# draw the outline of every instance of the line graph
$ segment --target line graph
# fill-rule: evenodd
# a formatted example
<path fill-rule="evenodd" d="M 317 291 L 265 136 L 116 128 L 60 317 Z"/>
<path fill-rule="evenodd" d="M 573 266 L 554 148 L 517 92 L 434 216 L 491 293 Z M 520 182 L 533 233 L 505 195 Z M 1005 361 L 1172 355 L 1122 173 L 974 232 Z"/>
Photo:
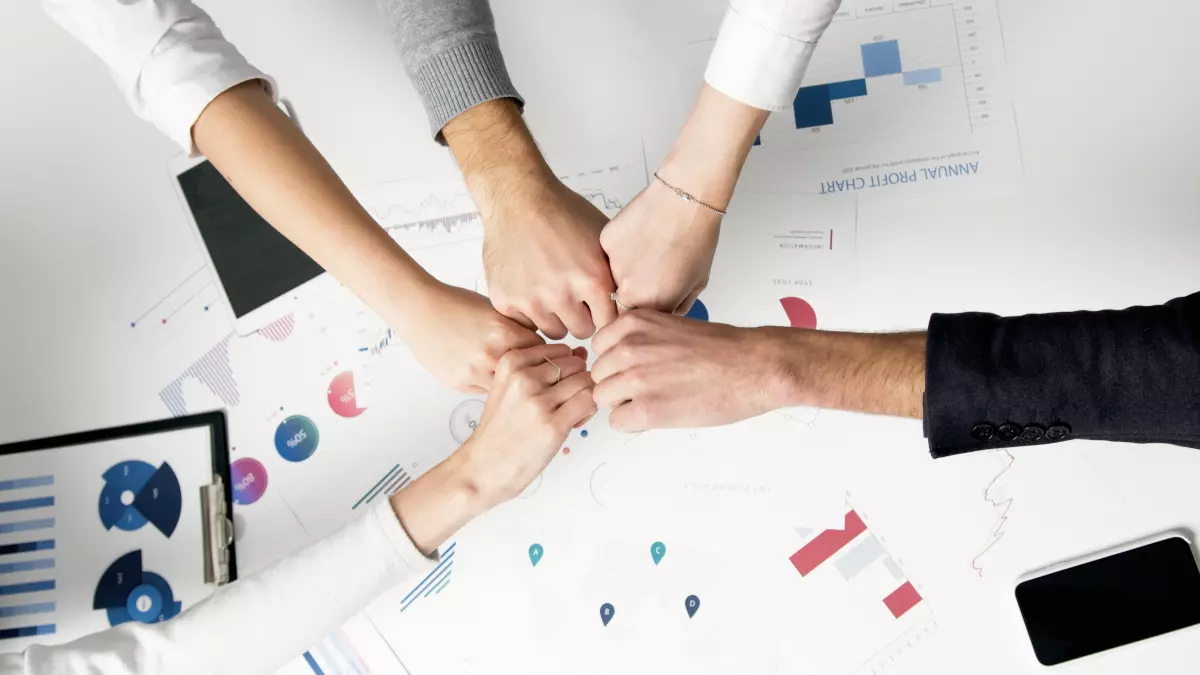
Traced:
<path fill-rule="evenodd" d="M 137 328 L 150 321 L 161 325 L 165 324 L 198 297 L 207 292 L 218 295 L 214 290 L 213 283 L 209 276 L 205 274 L 206 266 L 202 265 L 187 274 L 184 278 L 147 308 L 141 311 L 136 318 L 129 321 L 129 328 Z"/>
<path fill-rule="evenodd" d="M 1002 477 L 1010 470 L 1015 462 L 1015 457 L 1006 449 L 1004 453 L 1008 460 L 1002 469 L 998 472 L 984 489 L 983 494 L 984 501 L 991 505 L 997 516 L 996 525 L 990 534 L 987 542 L 971 561 L 972 567 L 982 579 L 984 575 L 984 571 L 980 563 L 981 558 L 1002 539 L 1005 533 L 1003 529 L 1008 519 L 1008 515 L 1013 503 L 1013 498 L 999 499 L 992 494 L 993 490 Z"/>

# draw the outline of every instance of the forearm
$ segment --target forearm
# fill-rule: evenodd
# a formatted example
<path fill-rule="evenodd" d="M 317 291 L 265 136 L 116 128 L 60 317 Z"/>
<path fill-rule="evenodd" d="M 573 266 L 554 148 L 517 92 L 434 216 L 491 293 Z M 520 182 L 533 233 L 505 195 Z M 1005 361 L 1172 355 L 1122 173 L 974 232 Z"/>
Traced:
<path fill-rule="evenodd" d="M 557 180 L 548 166 L 523 120 L 516 104 L 507 98 L 487 102 L 470 109 L 447 123 L 444 130 L 446 140 L 457 162 L 485 223 L 493 223 L 492 214 L 497 198 L 510 196 L 512 191 Z"/>
<path fill-rule="evenodd" d="M 704 84 L 691 114 L 659 171 L 664 180 L 682 189 L 708 204 L 724 210 L 730 201 L 740 173 L 755 139 L 770 113 L 740 102 Z"/>
<path fill-rule="evenodd" d="M 885 334 L 863 334 L 781 328 L 758 328 L 764 338 L 766 359 L 773 373 L 771 391 L 774 407 L 809 406 L 896 416 L 921 418 L 925 379 L 926 334 L 922 332 Z"/>
<path fill-rule="evenodd" d="M 412 484 L 391 497 L 392 508 L 416 548 L 428 556 L 451 536 L 475 517 L 504 500 L 485 482 L 472 477 L 479 473 L 473 469 L 470 450 L 466 445 Z"/>
<path fill-rule="evenodd" d="M 193 127 L 194 142 L 253 209 L 401 332 L 423 313 L 424 290 L 437 283 L 378 226 L 356 200 L 315 147 L 277 107 L 257 83 L 250 82 L 227 90 L 208 105 Z"/>

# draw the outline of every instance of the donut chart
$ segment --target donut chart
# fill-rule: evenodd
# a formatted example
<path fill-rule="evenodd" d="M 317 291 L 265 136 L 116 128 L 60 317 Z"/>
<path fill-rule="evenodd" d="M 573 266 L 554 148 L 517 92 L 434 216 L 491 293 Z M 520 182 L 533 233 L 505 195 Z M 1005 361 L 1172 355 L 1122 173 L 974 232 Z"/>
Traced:
<path fill-rule="evenodd" d="M 166 537 L 170 537 L 178 524 L 182 508 L 182 492 L 176 475 L 170 465 L 165 462 L 157 469 L 151 464 L 137 460 L 130 460 L 113 465 L 101 476 L 105 482 L 99 497 L 99 517 L 106 530 L 110 530 L 114 527 L 124 531 L 135 531 L 150 523 Z"/>
<path fill-rule="evenodd" d="M 355 377 L 353 371 L 346 371 L 337 375 L 331 382 L 327 390 L 327 400 L 334 413 L 345 418 L 352 418 L 360 415 L 367 409 L 358 407 L 355 386 Z"/>
<path fill-rule="evenodd" d="M 302 462 L 314 454 L 319 444 L 319 432 L 317 427 L 311 419 L 302 415 L 295 415 L 287 418 L 277 426 L 274 438 L 275 448 L 282 458 L 290 462 Z M 261 489 L 266 489 L 264 483 Z M 262 475 L 265 479 L 265 470 Z"/>
<path fill-rule="evenodd" d="M 150 624 L 168 620 L 179 614 L 182 608 L 181 602 L 175 600 L 170 584 L 160 575 L 143 569 L 142 550 L 134 550 L 122 556 L 112 563 L 102 575 L 97 585 L 93 598 L 93 609 L 106 611 L 110 627 L 133 621 Z"/>
<path fill-rule="evenodd" d="M 801 298 L 793 297 L 784 297 L 779 300 L 788 318 L 791 326 L 796 328 L 817 329 L 817 315 L 811 304 Z"/>
<path fill-rule="evenodd" d="M 268 477 L 265 467 L 258 460 L 246 457 L 238 459 L 231 464 L 231 481 L 233 488 L 233 501 L 235 505 L 248 505 L 257 502 L 264 494 L 268 485 Z"/>

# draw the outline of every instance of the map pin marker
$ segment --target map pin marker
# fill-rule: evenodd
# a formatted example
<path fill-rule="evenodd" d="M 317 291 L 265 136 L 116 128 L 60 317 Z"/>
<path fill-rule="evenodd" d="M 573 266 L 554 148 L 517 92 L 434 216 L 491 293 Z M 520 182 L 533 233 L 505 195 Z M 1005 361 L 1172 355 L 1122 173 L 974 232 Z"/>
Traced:
<path fill-rule="evenodd" d="M 613 617 L 615 610 L 611 603 L 606 603 L 601 606 L 600 611 L 601 618 L 604 625 L 607 626 Z"/>
<path fill-rule="evenodd" d="M 543 556 L 544 551 L 543 547 L 539 544 L 536 543 L 531 545 L 528 552 L 532 564 L 535 568 Z"/>
<path fill-rule="evenodd" d="M 695 595 L 691 595 L 686 598 L 685 605 L 686 611 L 691 619 L 699 609 L 700 603 L 699 597 Z"/>
<path fill-rule="evenodd" d="M 658 565 L 664 557 L 666 550 L 665 545 L 661 542 L 654 542 L 651 547 L 651 554 L 655 565 Z"/>

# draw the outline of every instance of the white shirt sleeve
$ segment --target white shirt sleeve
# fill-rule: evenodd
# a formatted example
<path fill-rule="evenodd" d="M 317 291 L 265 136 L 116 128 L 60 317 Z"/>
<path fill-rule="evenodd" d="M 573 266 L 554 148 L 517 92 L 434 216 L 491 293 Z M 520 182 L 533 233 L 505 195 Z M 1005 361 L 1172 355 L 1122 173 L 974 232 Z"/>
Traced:
<path fill-rule="evenodd" d="M 429 572 L 438 561 L 421 555 L 405 532 L 387 499 L 344 529 L 253 575 L 230 584 L 210 598 L 169 621 L 156 624 L 129 623 L 55 647 L 32 646 L 22 654 L 0 655 L 0 675 L 153 675 L 270 674 L 327 636 L 385 591 L 411 577 Z"/>
<path fill-rule="evenodd" d="M 105 62 L 132 109 L 191 154 L 197 154 L 192 142 L 191 128 L 206 106 L 221 93 L 238 84 L 253 80 L 262 80 L 272 96 L 276 96 L 276 86 L 273 80 L 251 65 L 222 34 L 208 15 L 189 0 L 41 0 L 42 6 L 52 18 Z"/>
<path fill-rule="evenodd" d="M 731 0 L 708 64 L 705 79 L 710 86 L 738 101 L 757 108 L 774 111 L 786 109 L 791 106 L 817 42 L 839 8 L 842 0 Z"/>

